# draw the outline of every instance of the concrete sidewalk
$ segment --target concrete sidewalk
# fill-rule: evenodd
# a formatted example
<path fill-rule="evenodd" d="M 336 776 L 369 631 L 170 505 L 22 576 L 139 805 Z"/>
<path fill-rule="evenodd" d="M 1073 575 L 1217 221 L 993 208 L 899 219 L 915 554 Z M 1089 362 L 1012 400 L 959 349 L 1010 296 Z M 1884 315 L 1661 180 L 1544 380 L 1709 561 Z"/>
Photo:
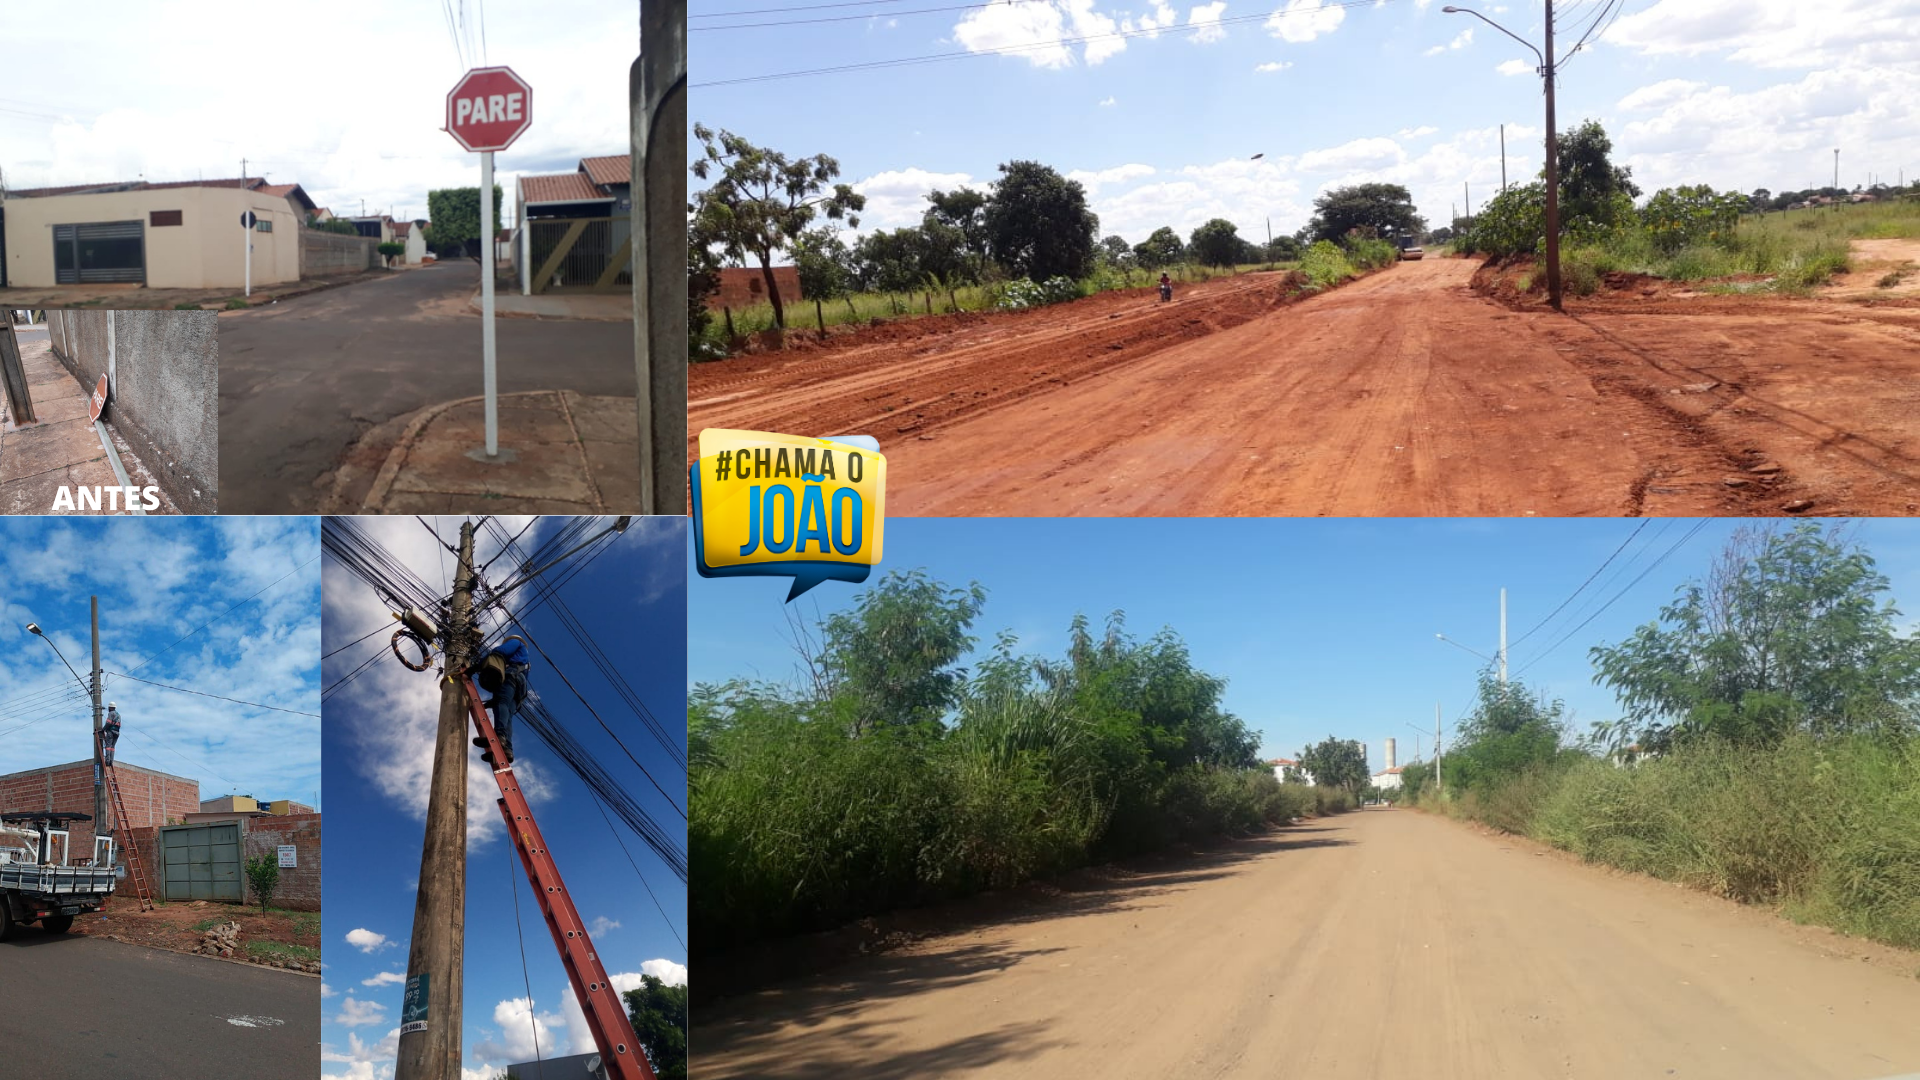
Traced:
<path fill-rule="evenodd" d="M 396 276 L 399 272 L 419 267 L 396 267 L 335 276 L 311 278 L 276 284 L 255 284 L 249 297 L 241 287 L 192 289 L 152 288 L 134 284 L 79 285 L 48 287 L 13 287 L 0 289 L 0 308 L 43 310 L 51 308 L 93 308 L 115 310 L 156 309 L 225 309 L 230 302 L 256 307 L 336 287 Z"/>
<path fill-rule="evenodd" d="M 21 351 L 36 423 L 17 425 L 4 398 L 0 393 L 0 514 L 51 514 L 61 487 L 115 487 L 119 484 L 89 416 L 89 394 L 53 355 L 50 342 L 21 342 Z M 149 472 L 108 424 L 109 434 L 134 487 L 157 486 Z M 158 493 L 162 508 L 147 513 L 177 513 L 164 491 Z M 62 510 L 58 513 L 111 513 L 102 505 L 101 510 Z"/>
<path fill-rule="evenodd" d="M 323 512 L 377 514 L 463 512 L 569 514 L 641 513 L 636 408 L 633 398 L 582 395 L 573 391 L 536 391 L 499 396 L 499 460 L 485 461 L 484 399 L 474 396 L 422 409 L 369 431 L 345 457 Z"/>
<path fill-rule="evenodd" d="M 551 293 L 522 296 L 517 290 L 511 291 L 502 288 L 495 292 L 495 307 L 498 317 L 585 320 L 611 322 L 630 322 L 634 319 L 633 299 L 630 291 L 615 293 Z M 480 294 L 477 290 L 469 301 L 470 312 L 478 315 L 482 309 Z"/>

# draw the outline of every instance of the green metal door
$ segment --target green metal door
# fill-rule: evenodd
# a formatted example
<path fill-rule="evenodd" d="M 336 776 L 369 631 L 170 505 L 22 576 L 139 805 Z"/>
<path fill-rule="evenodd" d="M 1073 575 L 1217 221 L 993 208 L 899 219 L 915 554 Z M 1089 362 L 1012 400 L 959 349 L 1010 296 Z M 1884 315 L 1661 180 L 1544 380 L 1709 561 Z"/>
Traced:
<path fill-rule="evenodd" d="M 207 900 L 240 902 L 244 900 L 241 872 L 240 827 L 236 821 L 162 827 L 160 834 L 163 857 L 163 898 L 168 901 Z"/>

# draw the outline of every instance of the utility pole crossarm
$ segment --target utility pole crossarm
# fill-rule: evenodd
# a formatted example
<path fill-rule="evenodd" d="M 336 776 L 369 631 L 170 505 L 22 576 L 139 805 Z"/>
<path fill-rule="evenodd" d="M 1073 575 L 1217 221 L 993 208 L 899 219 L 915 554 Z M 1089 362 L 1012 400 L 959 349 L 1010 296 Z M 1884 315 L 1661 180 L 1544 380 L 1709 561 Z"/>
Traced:
<path fill-rule="evenodd" d="M 654 1080 L 654 1074 L 640 1047 L 622 998 L 610 982 L 510 765 L 496 766 L 492 772 L 502 794 L 498 804 L 510 836 L 600 1054 L 609 1080 Z M 480 692 L 471 675 L 463 675 L 469 712 L 476 731 L 496 764 L 508 760 L 481 702 Z"/>

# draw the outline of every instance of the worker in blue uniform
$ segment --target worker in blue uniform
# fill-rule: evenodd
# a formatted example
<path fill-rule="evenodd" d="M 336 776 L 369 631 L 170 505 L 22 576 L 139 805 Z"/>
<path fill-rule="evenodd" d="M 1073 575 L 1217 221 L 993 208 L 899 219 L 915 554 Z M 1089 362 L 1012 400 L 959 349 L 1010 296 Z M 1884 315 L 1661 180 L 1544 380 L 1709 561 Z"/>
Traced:
<path fill-rule="evenodd" d="M 528 692 L 527 679 L 530 669 L 530 658 L 524 641 L 519 635 L 511 635 L 484 657 L 480 666 L 480 683 L 493 694 L 485 706 L 492 712 L 492 724 L 508 765 L 515 759 L 512 749 L 512 726 L 515 715 L 523 709 Z M 483 761 L 494 762 L 491 753 L 482 753 Z M 475 737 L 474 745 L 485 747 L 485 740 Z"/>
<path fill-rule="evenodd" d="M 122 723 L 115 704 L 110 702 L 108 708 L 106 719 L 100 731 L 102 763 L 109 768 L 113 765 L 114 751 L 122 729 Z"/>

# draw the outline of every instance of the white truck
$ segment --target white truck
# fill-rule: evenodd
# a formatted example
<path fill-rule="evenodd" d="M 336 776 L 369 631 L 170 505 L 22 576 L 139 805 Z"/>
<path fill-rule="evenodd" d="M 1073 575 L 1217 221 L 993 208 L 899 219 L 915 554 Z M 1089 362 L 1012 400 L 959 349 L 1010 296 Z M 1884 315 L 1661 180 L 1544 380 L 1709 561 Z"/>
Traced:
<path fill-rule="evenodd" d="M 68 843 L 70 822 L 91 820 L 90 815 L 55 812 L 0 813 L 0 940 L 7 940 L 20 925 L 38 921 L 48 933 L 65 934 L 78 914 L 103 910 L 117 886 L 118 876 L 113 864 L 113 839 L 100 836 L 91 860 L 70 866 Z"/>

